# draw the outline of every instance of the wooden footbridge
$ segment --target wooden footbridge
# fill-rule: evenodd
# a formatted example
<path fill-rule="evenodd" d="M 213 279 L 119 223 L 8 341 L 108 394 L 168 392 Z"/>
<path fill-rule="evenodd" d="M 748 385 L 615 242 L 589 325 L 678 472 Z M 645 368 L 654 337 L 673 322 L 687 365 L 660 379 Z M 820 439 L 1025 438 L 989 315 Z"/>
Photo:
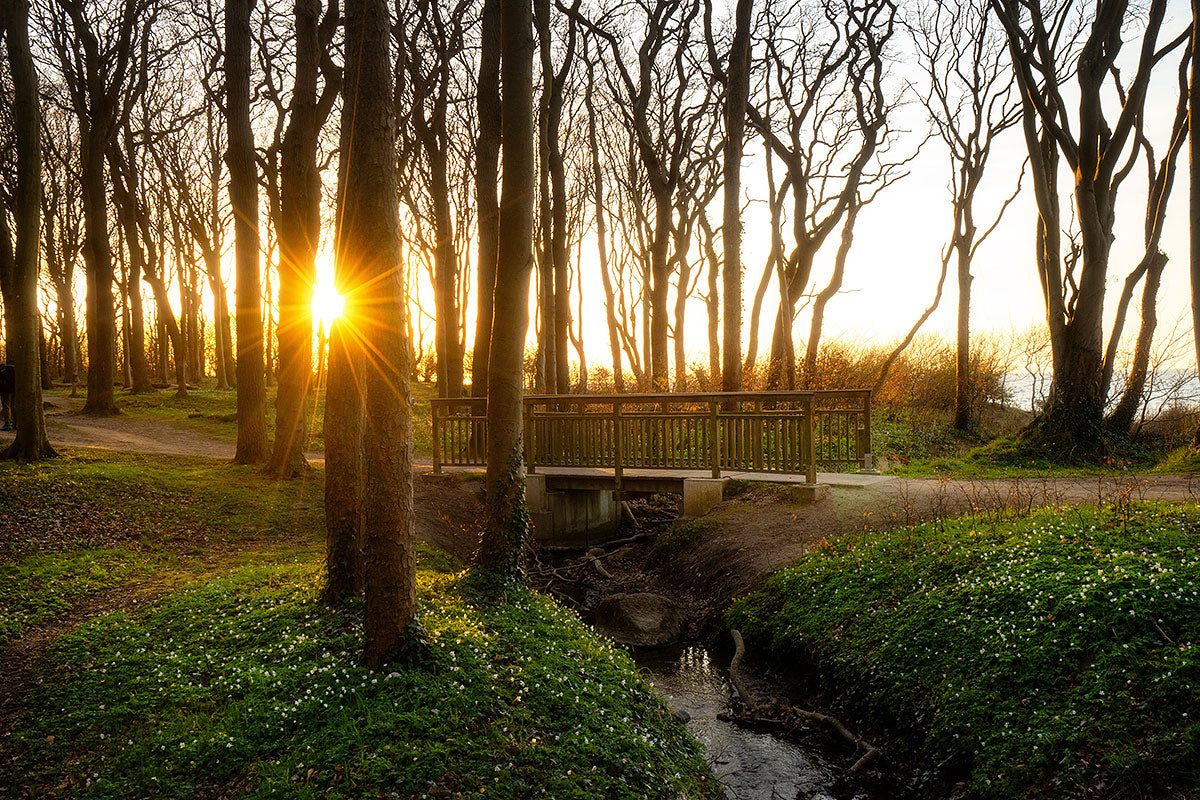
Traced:
<path fill-rule="evenodd" d="M 849 472 L 872 469 L 870 390 L 846 391 L 621 394 L 617 395 L 532 395 L 524 397 L 524 439 L 526 467 L 531 474 L 550 467 L 556 474 L 610 470 L 618 488 L 629 471 L 707 471 L 713 479 L 733 473 L 800 476 L 815 484 L 817 472 Z M 486 402 L 483 398 L 433 399 L 432 418 L 434 473 L 446 467 L 486 466 Z"/>
<path fill-rule="evenodd" d="M 622 394 L 618 395 L 531 395 L 524 398 L 523 435 L 527 473 L 527 499 L 540 536 L 594 530 L 615 525 L 621 493 L 682 493 L 684 516 L 700 515 L 721 499 L 722 486 L 728 477 L 801 484 L 816 495 L 818 472 L 872 472 L 870 390 L 850 391 Z M 442 398 L 432 400 L 433 472 L 486 467 L 486 401 L 482 398 Z"/>

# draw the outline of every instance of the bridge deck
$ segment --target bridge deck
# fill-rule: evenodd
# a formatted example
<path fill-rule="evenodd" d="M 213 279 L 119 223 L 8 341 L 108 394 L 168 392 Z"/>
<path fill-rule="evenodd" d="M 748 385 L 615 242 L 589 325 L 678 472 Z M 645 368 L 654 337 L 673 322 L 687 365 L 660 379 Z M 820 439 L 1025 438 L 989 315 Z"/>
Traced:
<path fill-rule="evenodd" d="M 622 487 L 625 491 L 640 492 L 681 492 L 684 478 L 711 479 L 711 470 L 697 470 L 625 468 L 622 474 Z M 586 490 L 615 488 L 615 470 L 590 467 L 563 467 L 537 466 L 536 473 L 546 476 L 548 488 Z M 842 487 L 859 487 L 894 480 L 891 476 L 872 474 L 818 472 L 816 483 Z M 721 478 L 773 484 L 806 484 L 805 476 L 769 473 L 734 471 L 723 471 Z M 464 473 L 478 473 L 483 471 L 480 467 L 442 465 L 443 472 Z"/>

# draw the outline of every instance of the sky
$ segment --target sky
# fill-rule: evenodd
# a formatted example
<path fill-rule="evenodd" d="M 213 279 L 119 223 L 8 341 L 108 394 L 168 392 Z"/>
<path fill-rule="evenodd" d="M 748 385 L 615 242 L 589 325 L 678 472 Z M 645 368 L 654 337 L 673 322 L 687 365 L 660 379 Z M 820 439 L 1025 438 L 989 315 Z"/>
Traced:
<path fill-rule="evenodd" d="M 904 335 L 932 299 L 940 270 L 941 252 L 950 227 L 949 159 L 940 139 L 933 137 L 924 144 L 910 166 L 910 175 L 887 190 L 860 214 L 842 292 L 827 305 L 824 338 L 847 337 L 863 342 L 886 343 Z M 981 246 L 975 260 L 971 321 L 973 333 L 1022 331 L 1045 320 L 1033 257 L 1036 211 L 1028 175 L 1021 192 L 989 239 Z M 1164 277 L 1159 302 L 1160 331 L 1188 313 L 1186 152 L 1183 152 L 1168 209 L 1162 247 L 1170 258 Z M 1109 274 L 1106 319 L 1109 326 L 1124 277 L 1143 255 L 1142 230 L 1146 191 L 1144 160 L 1125 181 L 1118 199 L 1116 233 Z M 985 229 L 1005 198 L 1013 192 L 1026 153 L 1020 127 L 1013 127 L 998 139 L 975 207 L 980 229 Z M 593 238 L 587 238 L 580 249 L 584 291 L 583 320 L 585 347 L 590 364 L 609 362 L 602 286 Z M 1147 104 L 1147 132 L 1161 158 L 1176 105 L 1176 61 L 1164 61 L 1153 82 Z M 751 202 L 744 218 L 744 291 L 746 316 L 768 249 L 770 236 L 765 202 Z M 689 306 L 685 337 L 689 361 L 707 363 L 706 311 L 699 296 Z M 940 306 L 922 330 L 950 338 L 954 336 L 957 290 L 952 265 Z M 753 199 L 766 197 L 761 139 L 750 138 L 743 169 L 746 194 Z M 924 128 L 923 110 L 915 101 L 902 110 L 902 126 L 915 131 L 901 138 L 899 148 L 915 147 Z M 1190 20 L 1190 7 L 1182 0 L 1171 0 L 1160 41 L 1172 39 Z M 839 236 L 835 232 L 818 258 L 814 272 L 816 290 L 827 282 Z M 763 307 L 762 330 L 767 336 L 779 298 L 773 280 Z M 1122 54 L 1126 74 L 1131 74 L 1141 30 L 1129 31 L 1139 38 L 1126 44 Z M 797 347 L 801 347 L 809 329 L 808 314 L 803 311 L 795 323 Z M 1137 326 L 1135 301 L 1125 332 L 1131 339 Z M 472 297 L 466 342 L 473 342 L 474 313 Z M 1073 181 L 1064 164 L 1059 186 L 1067 190 Z M 892 73 L 896 83 L 906 80 L 903 60 Z M 422 291 L 426 308 L 432 308 L 432 290 L 426 283 Z M 710 220 L 720 220 L 720 195 L 710 211 Z M 1071 196 L 1063 191 L 1063 212 L 1068 213 Z M 565 119 L 564 126 L 586 122 Z M 327 263 L 322 270 L 328 283 Z"/>

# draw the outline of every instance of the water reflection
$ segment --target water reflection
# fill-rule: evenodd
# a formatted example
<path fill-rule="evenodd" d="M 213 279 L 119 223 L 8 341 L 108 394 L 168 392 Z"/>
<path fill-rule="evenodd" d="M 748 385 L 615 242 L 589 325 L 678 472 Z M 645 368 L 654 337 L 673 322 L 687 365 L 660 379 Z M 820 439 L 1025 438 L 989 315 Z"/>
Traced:
<path fill-rule="evenodd" d="M 710 767 L 730 800 L 833 800 L 827 792 L 833 781 L 833 776 L 827 767 L 795 745 L 766 733 L 757 733 L 717 718 L 720 712 L 728 710 L 731 696 L 726 659 L 717 658 L 705 647 L 690 645 L 635 654 L 637 661 L 647 672 L 646 676 L 674 713 L 688 717 L 687 728 L 704 747 Z"/>

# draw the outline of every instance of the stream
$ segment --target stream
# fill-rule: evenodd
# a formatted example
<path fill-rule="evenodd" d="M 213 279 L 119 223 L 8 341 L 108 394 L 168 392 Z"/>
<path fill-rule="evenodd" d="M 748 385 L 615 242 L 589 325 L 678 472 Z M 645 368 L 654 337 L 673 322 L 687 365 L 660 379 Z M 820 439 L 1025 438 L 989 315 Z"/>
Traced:
<path fill-rule="evenodd" d="M 751 731 L 734 723 L 718 719 L 718 714 L 730 710 L 731 695 L 728 669 L 729 655 L 699 645 L 691 644 L 632 653 L 650 683 L 678 717 L 686 714 L 688 731 L 704 746 L 711 771 L 721 784 L 728 800 L 833 800 L 829 790 L 834 781 L 834 774 L 818 757 L 775 735 Z M 753 674 L 742 669 L 748 680 L 755 683 Z"/>

